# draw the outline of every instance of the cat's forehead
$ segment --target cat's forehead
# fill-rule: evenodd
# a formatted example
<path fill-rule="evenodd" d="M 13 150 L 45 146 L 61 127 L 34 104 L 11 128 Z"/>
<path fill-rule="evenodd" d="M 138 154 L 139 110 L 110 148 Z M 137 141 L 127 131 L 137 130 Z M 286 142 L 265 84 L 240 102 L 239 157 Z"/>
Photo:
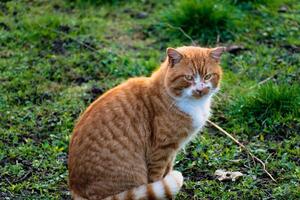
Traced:
<path fill-rule="evenodd" d="M 180 47 L 176 49 L 177 51 L 183 55 L 182 70 L 200 74 L 201 75 L 209 73 L 220 73 L 220 68 L 218 64 L 219 63 L 214 62 L 210 55 L 211 51 L 211 49 L 210 48 L 206 48 L 189 46 L 183 46 L 185 47 Z"/>
<path fill-rule="evenodd" d="M 190 59 L 199 59 L 206 58 L 209 54 L 209 49 L 207 48 L 198 47 L 190 46 L 182 46 L 184 47 L 180 47 L 175 50 L 177 50 L 183 55 L 184 55 L 185 58 Z"/>

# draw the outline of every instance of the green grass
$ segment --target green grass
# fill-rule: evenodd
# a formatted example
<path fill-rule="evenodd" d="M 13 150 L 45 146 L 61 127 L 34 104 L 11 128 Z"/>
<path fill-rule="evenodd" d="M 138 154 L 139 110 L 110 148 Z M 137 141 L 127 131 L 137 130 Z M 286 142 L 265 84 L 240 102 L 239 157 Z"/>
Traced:
<path fill-rule="evenodd" d="M 165 0 L 161 1 L 104 1 L 91 1 L 87 4 L 80 1 L 26 1 L 5 1 L 0 3 L 0 199 L 70 199 L 67 184 L 68 175 L 66 162 L 69 142 L 74 123 L 78 117 L 91 102 L 104 92 L 130 77 L 149 75 L 164 57 L 166 47 L 189 45 L 189 40 L 179 31 L 165 27 L 166 23 L 180 27 L 198 43 L 214 46 L 219 33 L 221 45 L 239 44 L 247 49 L 236 54 L 225 54 L 222 60 L 224 75 L 221 90 L 214 100 L 212 120 L 221 126 L 250 148 L 254 154 L 266 162 L 268 171 L 276 178 L 277 183 L 273 182 L 263 171 L 260 165 L 256 165 L 235 143 L 209 125 L 177 158 L 175 168 L 183 172 L 185 179 L 184 187 L 176 199 L 300 199 L 300 173 L 300 123 L 299 110 L 300 82 L 299 29 L 300 25 L 299 2 L 294 0 L 276 1 L 276 4 L 264 4 L 259 1 L 246 1 L 247 5 L 235 3 L 231 1 L 181 1 L 177 3 Z M 234 182 L 219 182 L 213 175 L 216 169 L 236 170 L 246 174 L 243 178 Z M 289 8 L 284 14 L 276 11 L 283 4 Z M 256 84 L 270 77 L 268 82 L 259 86 Z M 212 4 L 218 4 L 217 9 L 212 9 Z"/>
<path fill-rule="evenodd" d="M 112 4 L 116 4 L 122 2 L 121 0 L 68 0 L 73 3 L 75 3 L 73 4 L 80 7 L 84 7 L 90 5 L 98 6 L 108 4 L 108 5 Z"/>
<path fill-rule="evenodd" d="M 228 108 L 228 113 L 230 121 L 232 125 L 238 124 L 238 126 L 247 127 L 253 133 L 258 132 L 263 132 L 266 134 L 276 136 L 281 136 L 285 137 L 290 132 L 289 129 L 295 129 L 300 128 L 295 125 L 300 123 L 300 89 L 299 85 L 289 85 L 285 84 L 277 85 L 268 83 L 255 90 L 254 94 L 242 96 L 238 99 L 234 101 L 232 106 Z"/>
<path fill-rule="evenodd" d="M 234 38 L 232 33 L 237 29 L 234 17 L 234 14 L 236 18 L 238 10 L 223 1 L 197 0 L 183 0 L 179 1 L 164 14 L 165 22 L 175 27 L 180 27 L 188 34 L 203 44 L 212 43 L 216 43 L 218 36 L 221 42 Z M 173 28 L 169 31 L 174 34 L 174 37 L 179 37 L 178 30 Z"/>

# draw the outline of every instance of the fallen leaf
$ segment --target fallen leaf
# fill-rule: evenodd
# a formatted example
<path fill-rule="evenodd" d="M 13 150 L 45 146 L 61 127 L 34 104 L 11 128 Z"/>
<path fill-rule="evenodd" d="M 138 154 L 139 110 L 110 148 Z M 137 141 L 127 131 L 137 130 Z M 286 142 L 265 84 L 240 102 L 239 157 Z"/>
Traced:
<path fill-rule="evenodd" d="M 222 170 L 218 169 L 219 170 L 216 170 L 214 174 L 217 178 L 218 180 L 223 181 L 229 180 L 234 181 L 243 176 L 244 175 L 240 172 L 234 172 Z"/>
<path fill-rule="evenodd" d="M 288 11 L 288 7 L 284 5 L 282 5 L 278 10 L 278 12 L 282 13 L 286 13 Z"/>

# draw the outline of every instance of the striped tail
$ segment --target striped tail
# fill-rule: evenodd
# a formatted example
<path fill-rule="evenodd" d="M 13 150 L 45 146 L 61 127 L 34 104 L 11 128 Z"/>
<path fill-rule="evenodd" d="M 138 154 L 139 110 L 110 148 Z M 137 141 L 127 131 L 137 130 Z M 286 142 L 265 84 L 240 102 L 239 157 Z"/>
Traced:
<path fill-rule="evenodd" d="M 110 197 L 105 198 L 104 200 L 142 200 L 146 199 L 153 200 L 172 200 L 174 197 L 179 191 L 183 184 L 183 177 L 180 171 L 171 171 L 170 173 L 166 175 L 163 179 L 156 182 L 150 184 L 146 184 L 132 189 Z"/>

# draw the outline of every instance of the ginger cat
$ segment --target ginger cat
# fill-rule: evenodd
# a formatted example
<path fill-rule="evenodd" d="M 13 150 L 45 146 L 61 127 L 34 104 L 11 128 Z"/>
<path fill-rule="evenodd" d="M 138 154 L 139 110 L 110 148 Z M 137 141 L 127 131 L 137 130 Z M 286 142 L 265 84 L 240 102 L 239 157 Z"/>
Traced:
<path fill-rule="evenodd" d="M 224 47 L 210 48 L 204 48 L 189 46 L 175 49 L 167 48 L 167 57 L 158 70 L 153 73 L 151 77 L 132 78 L 107 92 L 92 103 L 82 115 L 76 125 L 70 142 L 68 163 L 69 169 L 69 186 L 74 199 L 104 200 L 113 200 L 172 199 L 182 186 L 183 180 L 181 173 L 172 169 L 176 154 L 185 143 L 203 127 L 210 114 L 211 97 L 218 90 L 222 73 L 219 63 L 221 55 L 224 51 Z"/>

